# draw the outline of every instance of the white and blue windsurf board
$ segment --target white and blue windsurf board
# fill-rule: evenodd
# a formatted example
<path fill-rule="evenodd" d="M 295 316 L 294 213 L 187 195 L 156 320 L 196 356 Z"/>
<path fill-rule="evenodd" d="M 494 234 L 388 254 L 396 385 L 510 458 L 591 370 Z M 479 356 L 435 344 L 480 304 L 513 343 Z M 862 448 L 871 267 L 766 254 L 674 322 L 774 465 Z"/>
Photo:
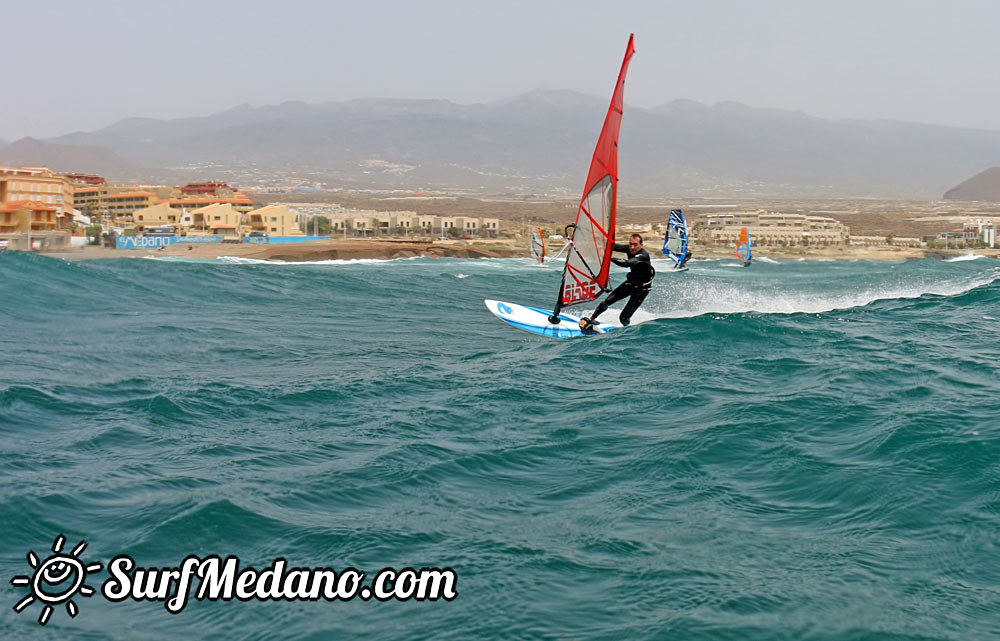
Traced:
<path fill-rule="evenodd" d="M 590 333 L 585 333 L 580 330 L 579 324 L 581 317 L 571 314 L 559 313 L 559 324 L 551 324 L 547 318 L 553 313 L 549 310 L 512 303 L 488 299 L 484 301 L 488 310 L 500 319 L 517 328 L 535 334 L 559 339 L 600 335 L 621 327 L 617 324 L 602 323 L 593 327 L 594 331 Z"/>

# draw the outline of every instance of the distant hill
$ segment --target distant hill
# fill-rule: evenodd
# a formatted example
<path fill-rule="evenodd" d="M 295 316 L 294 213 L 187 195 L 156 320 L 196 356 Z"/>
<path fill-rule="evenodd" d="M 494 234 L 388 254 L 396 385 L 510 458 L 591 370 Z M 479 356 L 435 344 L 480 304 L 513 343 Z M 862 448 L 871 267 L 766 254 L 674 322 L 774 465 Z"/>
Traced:
<path fill-rule="evenodd" d="M 946 192 L 942 198 L 949 200 L 1000 202 L 1000 167 L 991 167 L 954 187 Z"/>
<path fill-rule="evenodd" d="M 503 192 L 574 194 L 580 190 L 607 107 L 607 99 L 566 91 L 538 91 L 490 104 L 461 105 L 441 100 L 370 99 L 317 104 L 291 103 L 260 107 L 243 106 L 204 117 L 169 120 L 127 119 L 98 131 L 61 136 L 52 143 L 110 150 L 136 167 L 149 167 L 147 180 L 171 180 L 181 172 L 188 179 L 211 177 L 229 180 L 246 188 L 267 177 L 297 176 L 339 187 L 464 189 Z M 1000 165 L 1000 132 L 885 121 L 825 120 L 797 112 L 754 108 L 730 101 L 710 106 L 684 100 L 645 110 L 626 105 L 620 142 L 621 193 L 625 196 L 842 196 L 935 199 L 950 186 L 984 166 Z M 74 167 L 95 174 L 98 169 Z"/>
<path fill-rule="evenodd" d="M 14 166 L 37 165 L 46 166 L 55 171 L 65 173 L 75 172 L 97 174 L 116 177 L 121 180 L 126 180 L 137 175 L 139 171 L 135 167 L 108 149 L 100 146 L 85 146 L 56 144 L 27 137 L 0 148 L 0 166 Z"/>

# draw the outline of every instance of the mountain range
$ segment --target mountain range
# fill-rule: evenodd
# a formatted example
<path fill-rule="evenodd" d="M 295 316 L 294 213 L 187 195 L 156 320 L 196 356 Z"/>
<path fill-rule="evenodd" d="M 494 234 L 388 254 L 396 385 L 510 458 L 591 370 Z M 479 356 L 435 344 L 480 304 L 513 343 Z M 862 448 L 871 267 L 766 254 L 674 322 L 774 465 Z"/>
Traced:
<path fill-rule="evenodd" d="M 947 191 L 944 195 L 944 199 L 949 200 L 1000 202 L 1000 167 L 991 167 Z"/>
<path fill-rule="evenodd" d="M 59 171 L 103 174 L 112 181 L 177 183 L 186 180 L 226 179 L 245 189 L 281 178 L 300 177 L 332 187 L 391 189 L 444 189 L 518 193 L 575 194 L 581 187 L 607 107 L 607 99 L 566 91 L 538 90 L 509 100 L 465 106 L 442 100 L 369 99 L 317 104 L 293 102 L 261 107 L 241 106 L 205 117 L 162 120 L 130 117 L 98 131 L 73 133 L 41 141 L 26 138 L 0 147 L 0 165 L 43 164 Z M 686 99 L 647 110 L 626 104 L 620 140 L 620 175 L 622 197 L 738 196 L 858 197 L 936 199 L 960 182 L 1000 162 L 1000 132 L 880 120 L 828 120 L 793 111 L 755 108 L 728 101 L 709 106 Z"/>

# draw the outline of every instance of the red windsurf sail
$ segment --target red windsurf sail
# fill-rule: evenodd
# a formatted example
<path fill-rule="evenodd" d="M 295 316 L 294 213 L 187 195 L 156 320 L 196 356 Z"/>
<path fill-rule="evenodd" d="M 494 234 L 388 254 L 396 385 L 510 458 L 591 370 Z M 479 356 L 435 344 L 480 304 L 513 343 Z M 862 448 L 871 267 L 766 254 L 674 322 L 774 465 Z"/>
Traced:
<path fill-rule="evenodd" d="M 546 254 L 546 250 L 544 236 L 541 229 L 537 227 L 533 227 L 531 234 L 530 243 L 530 249 L 529 249 L 531 257 L 541 263 L 544 263 Z"/>
<path fill-rule="evenodd" d="M 634 51 L 634 35 L 630 36 L 611 102 L 593 156 L 570 240 L 570 249 L 563 274 L 559 299 L 553 313 L 555 318 L 562 307 L 595 300 L 607 288 L 610 260 L 613 251 L 618 177 L 618 140 L 623 108 L 623 89 L 628 66 Z"/>

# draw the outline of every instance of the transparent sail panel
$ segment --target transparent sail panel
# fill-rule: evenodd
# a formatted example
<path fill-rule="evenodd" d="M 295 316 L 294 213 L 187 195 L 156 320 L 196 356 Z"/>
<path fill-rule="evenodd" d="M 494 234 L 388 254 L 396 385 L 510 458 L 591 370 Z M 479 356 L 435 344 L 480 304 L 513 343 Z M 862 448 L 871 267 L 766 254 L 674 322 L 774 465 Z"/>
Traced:
<path fill-rule="evenodd" d="M 600 295 L 607 281 L 610 235 L 609 224 L 611 220 L 614 197 L 613 185 L 610 175 L 606 175 L 591 188 L 581 203 L 572 237 L 573 245 L 567 261 L 565 278 L 562 297 L 564 306 L 593 300 Z"/>

